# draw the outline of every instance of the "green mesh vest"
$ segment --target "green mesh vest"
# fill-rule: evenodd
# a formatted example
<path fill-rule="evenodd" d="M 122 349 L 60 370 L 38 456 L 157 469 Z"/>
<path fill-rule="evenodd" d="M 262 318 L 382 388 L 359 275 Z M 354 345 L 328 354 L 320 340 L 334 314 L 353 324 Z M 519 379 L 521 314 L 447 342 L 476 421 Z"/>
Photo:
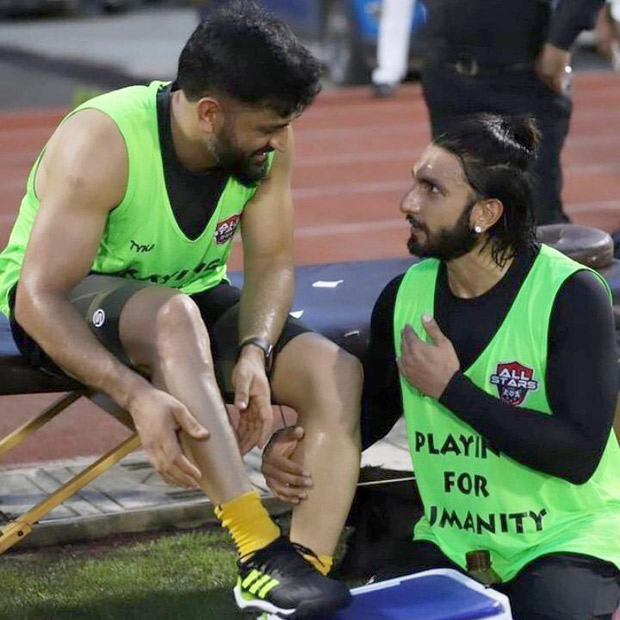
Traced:
<path fill-rule="evenodd" d="M 157 121 L 156 94 L 165 83 L 154 82 L 147 86 L 133 86 L 99 96 L 78 107 L 70 115 L 87 108 L 99 109 L 113 119 L 124 139 L 128 151 L 129 171 L 126 193 L 121 203 L 110 212 L 102 239 L 91 269 L 95 272 L 142 280 L 175 288 L 190 294 L 211 288 L 226 278 L 226 263 L 232 247 L 232 239 L 245 206 L 257 189 L 248 188 L 230 177 L 212 216 L 201 235 L 195 241 L 187 238 L 177 224 L 167 196 Z M 34 181 L 43 150 L 32 169 L 27 182 L 27 192 L 21 203 L 18 215 L 7 246 L 0 256 L 0 312 L 9 316 L 8 293 L 18 280 L 25 250 L 39 204 L 34 188 Z"/>
<path fill-rule="evenodd" d="M 503 580 L 509 580 L 525 565 L 538 556 L 556 552 L 570 552 L 591 555 L 620 565 L 620 451 L 615 434 L 611 431 L 600 464 L 592 477 L 582 486 L 536 471 L 494 451 L 477 432 L 434 399 L 423 395 L 401 376 L 401 388 L 412 461 L 424 507 L 424 515 L 414 528 L 414 539 L 434 541 L 457 565 L 465 567 L 465 553 L 475 549 L 488 549 L 495 569 Z M 465 374 L 478 387 L 494 397 L 551 415 L 545 384 L 549 320 L 556 295 L 565 279 L 583 267 L 551 248 L 543 246 L 504 321 L 486 348 Z M 420 321 L 423 313 L 434 314 L 434 301 L 439 260 L 429 259 L 412 266 L 407 272 L 398 290 L 394 318 L 395 350 L 399 357 L 401 349 L 400 335 L 403 327 L 409 322 L 422 340 L 429 341 Z"/>

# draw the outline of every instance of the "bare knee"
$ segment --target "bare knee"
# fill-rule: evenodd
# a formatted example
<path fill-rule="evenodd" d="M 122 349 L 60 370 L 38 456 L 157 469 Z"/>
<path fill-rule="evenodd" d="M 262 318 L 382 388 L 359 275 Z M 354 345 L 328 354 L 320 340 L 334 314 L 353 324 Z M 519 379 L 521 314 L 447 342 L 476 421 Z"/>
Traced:
<path fill-rule="evenodd" d="M 363 386 L 363 370 L 362 365 L 358 358 L 339 348 L 334 377 L 335 383 L 334 388 L 339 393 L 343 406 L 334 422 L 343 428 L 347 433 L 359 438 L 360 428 L 361 401 Z M 325 411 L 325 415 L 329 418 L 329 411 Z"/>
<path fill-rule="evenodd" d="M 172 296 L 161 305 L 157 312 L 155 322 L 155 334 L 157 355 L 162 360 L 173 360 L 180 355 L 191 355 L 192 351 L 197 351 L 210 362 L 211 358 L 209 336 L 198 308 L 194 301 L 188 295 L 178 294 Z"/>
<path fill-rule="evenodd" d="M 358 359 L 324 338 L 319 338 L 314 335 L 313 339 L 308 338 L 303 347 L 303 355 L 300 350 L 294 352 L 296 361 L 295 365 L 288 368 L 289 402 L 285 403 L 296 409 L 300 417 L 300 423 L 305 426 L 319 424 L 323 428 L 358 436 L 359 430 L 359 423 L 363 377 L 362 365 Z"/>

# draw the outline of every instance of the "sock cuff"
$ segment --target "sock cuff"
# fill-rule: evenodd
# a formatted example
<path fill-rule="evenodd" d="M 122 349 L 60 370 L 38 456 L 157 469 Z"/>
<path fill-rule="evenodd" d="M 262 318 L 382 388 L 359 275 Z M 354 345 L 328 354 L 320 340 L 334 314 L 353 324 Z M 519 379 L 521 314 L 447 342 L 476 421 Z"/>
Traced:
<path fill-rule="evenodd" d="M 214 513 L 218 520 L 222 521 L 225 511 L 235 510 L 236 507 L 254 499 L 260 502 L 260 496 L 257 490 L 250 490 L 222 504 L 216 505 L 214 508 Z"/>

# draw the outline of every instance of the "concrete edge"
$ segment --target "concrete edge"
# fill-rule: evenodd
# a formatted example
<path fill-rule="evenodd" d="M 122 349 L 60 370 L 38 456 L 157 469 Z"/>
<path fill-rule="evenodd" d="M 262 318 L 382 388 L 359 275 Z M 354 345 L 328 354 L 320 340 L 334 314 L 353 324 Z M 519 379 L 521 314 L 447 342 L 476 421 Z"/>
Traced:
<path fill-rule="evenodd" d="M 192 501 L 125 511 L 117 513 L 107 513 L 95 516 L 77 517 L 41 522 L 34 525 L 31 533 L 7 552 L 26 550 L 65 544 L 96 541 L 113 535 L 152 532 L 173 529 L 183 530 L 218 523 L 215 517 L 213 504 L 207 498 Z M 271 496 L 264 496 L 263 501 L 271 516 L 279 516 L 289 511 L 290 507 Z"/>

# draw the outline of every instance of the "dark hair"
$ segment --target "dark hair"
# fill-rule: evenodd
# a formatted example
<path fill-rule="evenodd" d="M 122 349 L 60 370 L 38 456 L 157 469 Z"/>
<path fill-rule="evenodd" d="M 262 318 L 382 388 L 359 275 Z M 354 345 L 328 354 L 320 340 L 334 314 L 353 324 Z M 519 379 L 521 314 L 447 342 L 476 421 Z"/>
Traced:
<path fill-rule="evenodd" d="M 195 101 L 209 93 L 220 93 L 242 102 L 250 104 L 266 104 L 283 117 L 299 112 L 311 103 L 321 89 L 320 79 L 321 65 L 298 40 L 288 26 L 262 10 L 252 0 L 233 0 L 212 13 L 196 29 L 187 42 L 179 58 L 177 82 L 189 100 Z"/>
<path fill-rule="evenodd" d="M 495 198 L 501 201 L 504 207 L 503 215 L 488 231 L 488 240 L 492 245 L 492 254 L 496 263 L 501 266 L 518 250 L 535 240 L 535 227 L 532 209 L 533 193 L 533 180 L 530 168 L 536 157 L 541 135 L 532 117 L 508 117 L 492 114 L 477 114 L 466 118 L 462 121 L 454 124 L 447 132 L 436 139 L 434 144 L 459 157 L 467 180 L 476 193 L 476 200 Z"/>

